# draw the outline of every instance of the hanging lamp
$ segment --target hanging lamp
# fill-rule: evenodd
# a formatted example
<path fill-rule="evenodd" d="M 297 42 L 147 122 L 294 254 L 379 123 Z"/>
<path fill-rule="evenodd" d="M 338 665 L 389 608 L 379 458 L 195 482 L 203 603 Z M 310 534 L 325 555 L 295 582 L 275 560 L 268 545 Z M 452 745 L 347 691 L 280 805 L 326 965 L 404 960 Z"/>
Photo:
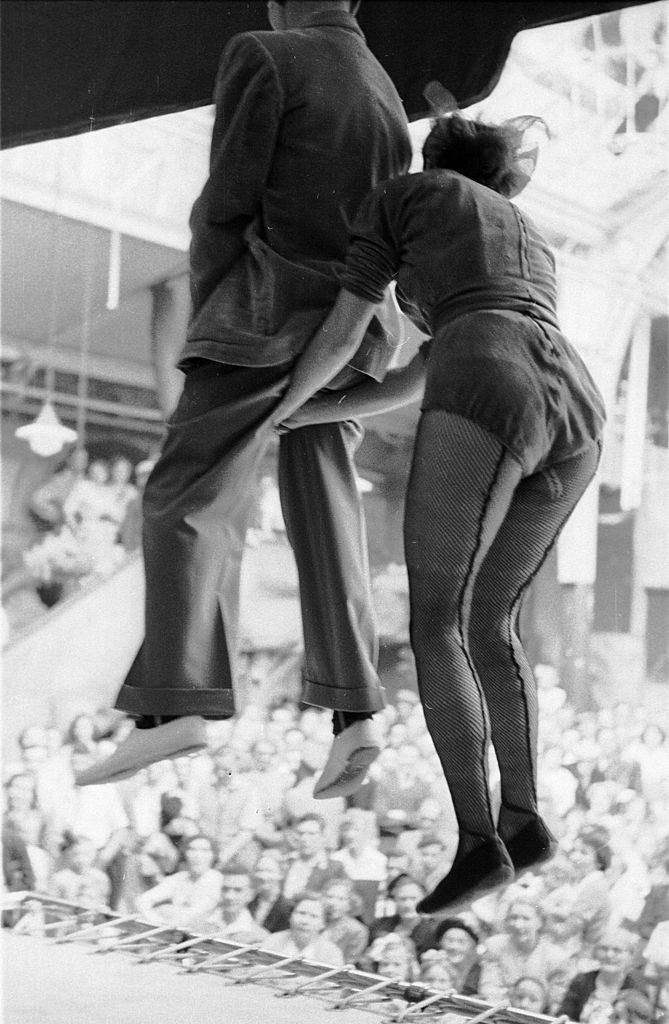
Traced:
<path fill-rule="evenodd" d="M 15 436 L 27 441 L 32 451 L 41 457 L 50 457 L 61 451 L 64 446 L 75 442 L 78 436 L 76 431 L 62 424 L 57 414 L 53 403 L 55 390 L 55 362 L 54 358 L 56 322 L 56 299 L 60 262 L 57 251 L 60 223 L 59 203 L 61 187 L 61 150 L 59 146 L 56 161 L 55 199 L 53 212 L 55 216 L 52 243 L 53 261 L 55 270 L 52 279 L 45 379 L 45 395 L 43 405 L 35 420 L 16 429 Z"/>

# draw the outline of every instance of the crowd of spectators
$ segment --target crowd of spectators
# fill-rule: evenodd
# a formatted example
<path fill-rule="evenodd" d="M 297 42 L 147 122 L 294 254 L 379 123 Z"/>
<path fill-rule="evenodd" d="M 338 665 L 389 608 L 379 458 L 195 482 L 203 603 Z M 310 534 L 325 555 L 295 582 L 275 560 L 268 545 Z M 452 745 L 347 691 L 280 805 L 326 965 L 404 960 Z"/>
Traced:
<path fill-rule="evenodd" d="M 21 733 L 17 760 L 5 766 L 4 883 L 8 890 L 33 890 L 92 907 L 108 907 L 181 930 L 211 933 L 287 955 L 296 954 L 330 965 L 353 964 L 364 971 L 588 1023 L 666 1024 L 669 1007 L 669 746 L 665 731 L 640 708 L 622 704 L 579 715 L 570 707 L 553 670 L 545 666 L 538 671 L 541 721 L 540 810 L 561 842 L 556 858 L 456 912 L 427 917 L 416 914 L 416 903 L 450 867 L 458 837 L 451 803 L 415 692 L 406 688 L 380 716 L 388 743 L 361 790 L 348 800 L 314 801 L 312 786 L 332 740 L 329 713 L 288 703 L 267 710 L 250 703 L 235 719 L 210 724 L 210 750 L 194 757 L 163 762 L 117 784 L 76 789 L 72 773 L 108 753 L 129 726 L 112 712 L 78 715 L 66 732 L 34 726 Z M 5 918 L 5 926 L 31 931 L 29 916 Z M 492 779 L 499 778 L 491 755 Z"/>
<path fill-rule="evenodd" d="M 138 549 L 141 539 L 141 493 L 153 463 L 147 459 L 134 466 L 127 457 L 120 455 L 109 460 L 89 457 L 85 449 L 77 448 L 70 455 L 66 463 L 32 495 L 28 509 L 41 537 L 24 554 L 24 564 L 32 576 L 45 603 L 50 605 L 82 586 L 108 576 L 124 562 L 128 552 Z"/>

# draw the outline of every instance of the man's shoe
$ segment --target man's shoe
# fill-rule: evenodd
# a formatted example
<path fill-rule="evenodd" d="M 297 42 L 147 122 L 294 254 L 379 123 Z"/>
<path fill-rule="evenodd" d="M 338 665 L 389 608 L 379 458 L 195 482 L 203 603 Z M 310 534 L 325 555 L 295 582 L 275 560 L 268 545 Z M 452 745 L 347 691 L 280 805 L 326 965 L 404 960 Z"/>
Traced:
<path fill-rule="evenodd" d="M 369 767 L 378 756 L 382 748 L 382 736 L 379 728 L 371 718 L 354 722 L 344 729 L 334 738 L 327 762 L 313 790 L 314 799 L 327 799 L 351 796 L 362 785 Z"/>
<path fill-rule="evenodd" d="M 206 722 L 199 716 L 187 716 L 147 729 L 134 729 L 109 757 L 76 775 L 75 782 L 78 786 L 99 785 L 118 781 L 131 776 L 149 765 L 162 760 L 184 756 L 204 749 L 207 745 Z"/>

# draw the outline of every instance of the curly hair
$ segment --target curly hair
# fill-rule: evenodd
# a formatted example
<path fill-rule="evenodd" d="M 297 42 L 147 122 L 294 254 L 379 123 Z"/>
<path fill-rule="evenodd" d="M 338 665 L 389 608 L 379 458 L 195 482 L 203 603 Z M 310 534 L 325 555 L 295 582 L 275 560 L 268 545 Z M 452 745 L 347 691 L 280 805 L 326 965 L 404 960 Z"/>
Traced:
<path fill-rule="evenodd" d="M 523 173 L 516 165 L 516 148 L 519 136 L 517 130 L 510 126 L 498 126 L 468 119 L 456 114 L 435 119 L 422 149 L 425 170 L 440 168 L 455 171 L 505 196 L 513 195 L 518 191 L 524 179 Z"/>

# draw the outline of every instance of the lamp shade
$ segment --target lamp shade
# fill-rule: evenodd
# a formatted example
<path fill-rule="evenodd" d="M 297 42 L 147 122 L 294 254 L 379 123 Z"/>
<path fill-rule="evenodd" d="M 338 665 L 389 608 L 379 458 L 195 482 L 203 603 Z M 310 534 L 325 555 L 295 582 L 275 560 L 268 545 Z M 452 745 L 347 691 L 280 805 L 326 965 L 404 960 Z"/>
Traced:
<path fill-rule="evenodd" d="M 77 432 L 63 425 L 60 421 L 51 402 L 46 400 L 37 418 L 31 423 L 18 428 L 15 433 L 18 438 L 27 440 L 32 451 L 41 456 L 47 457 L 58 453 L 65 444 L 73 443 L 77 438 Z"/>

